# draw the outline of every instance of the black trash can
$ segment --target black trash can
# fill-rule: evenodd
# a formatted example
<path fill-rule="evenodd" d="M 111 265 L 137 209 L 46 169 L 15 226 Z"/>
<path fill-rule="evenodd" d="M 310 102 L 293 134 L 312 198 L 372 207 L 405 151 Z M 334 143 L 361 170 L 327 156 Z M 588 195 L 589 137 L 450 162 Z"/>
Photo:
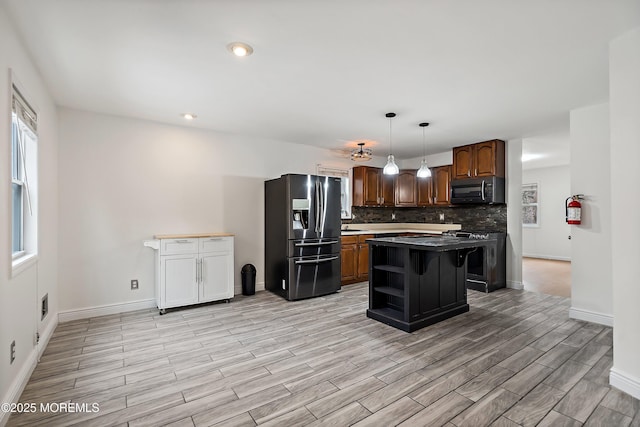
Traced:
<path fill-rule="evenodd" d="M 253 295 L 255 294 L 256 269 L 252 264 L 251 264 L 245 264 L 241 270 L 242 290 L 242 294 L 246 296 Z"/>

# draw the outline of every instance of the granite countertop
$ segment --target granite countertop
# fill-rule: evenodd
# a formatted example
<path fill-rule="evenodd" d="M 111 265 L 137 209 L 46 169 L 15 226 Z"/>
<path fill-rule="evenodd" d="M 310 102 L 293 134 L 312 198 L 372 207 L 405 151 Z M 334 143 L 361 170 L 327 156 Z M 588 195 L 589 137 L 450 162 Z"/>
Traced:
<path fill-rule="evenodd" d="M 441 251 L 470 248 L 484 245 L 489 240 L 483 239 L 474 239 L 455 237 L 450 236 L 442 237 L 412 236 L 399 236 L 397 237 L 384 237 L 367 239 L 367 243 L 378 243 L 386 246 L 405 247 L 410 247 L 418 249 Z"/>
<path fill-rule="evenodd" d="M 356 235 L 373 234 L 377 235 L 384 234 L 409 233 L 418 233 L 439 235 L 450 230 L 461 230 L 461 224 L 440 224 L 418 223 L 363 223 L 359 224 L 344 224 L 340 235 L 345 236 Z"/>

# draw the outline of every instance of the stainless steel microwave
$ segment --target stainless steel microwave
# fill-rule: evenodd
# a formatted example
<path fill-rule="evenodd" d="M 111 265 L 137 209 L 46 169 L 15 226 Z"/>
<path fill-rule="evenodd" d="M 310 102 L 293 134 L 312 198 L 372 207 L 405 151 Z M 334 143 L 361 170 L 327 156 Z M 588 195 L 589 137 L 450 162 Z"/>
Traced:
<path fill-rule="evenodd" d="M 500 204 L 505 203 L 505 182 L 504 178 L 492 176 L 494 177 L 471 178 L 452 180 L 451 185 L 451 204 Z"/>

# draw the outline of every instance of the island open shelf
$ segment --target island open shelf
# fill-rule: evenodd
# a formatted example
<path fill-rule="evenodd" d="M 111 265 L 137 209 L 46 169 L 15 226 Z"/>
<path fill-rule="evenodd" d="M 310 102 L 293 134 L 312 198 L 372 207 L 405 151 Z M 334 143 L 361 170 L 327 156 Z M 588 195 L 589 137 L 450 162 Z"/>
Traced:
<path fill-rule="evenodd" d="M 389 237 L 383 238 L 369 239 L 369 308 L 366 316 L 405 331 L 410 332 L 468 311 L 466 287 L 466 259 L 468 254 L 485 243 L 481 241 L 448 237 Z"/>

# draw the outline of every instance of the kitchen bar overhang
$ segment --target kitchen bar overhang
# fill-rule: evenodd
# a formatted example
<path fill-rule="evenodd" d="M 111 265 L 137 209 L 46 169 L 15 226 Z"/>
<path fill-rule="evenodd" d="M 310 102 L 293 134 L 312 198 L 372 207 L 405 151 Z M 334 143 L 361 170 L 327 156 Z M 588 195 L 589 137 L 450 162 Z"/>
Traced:
<path fill-rule="evenodd" d="M 401 236 L 368 239 L 369 249 L 369 308 L 366 316 L 407 332 L 411 332 L 421 328 L 469 311 L 466 286 L 466 264 L 468 254 L 488 244 L 488 240 L 444 236 L 440 237 Z"/>

